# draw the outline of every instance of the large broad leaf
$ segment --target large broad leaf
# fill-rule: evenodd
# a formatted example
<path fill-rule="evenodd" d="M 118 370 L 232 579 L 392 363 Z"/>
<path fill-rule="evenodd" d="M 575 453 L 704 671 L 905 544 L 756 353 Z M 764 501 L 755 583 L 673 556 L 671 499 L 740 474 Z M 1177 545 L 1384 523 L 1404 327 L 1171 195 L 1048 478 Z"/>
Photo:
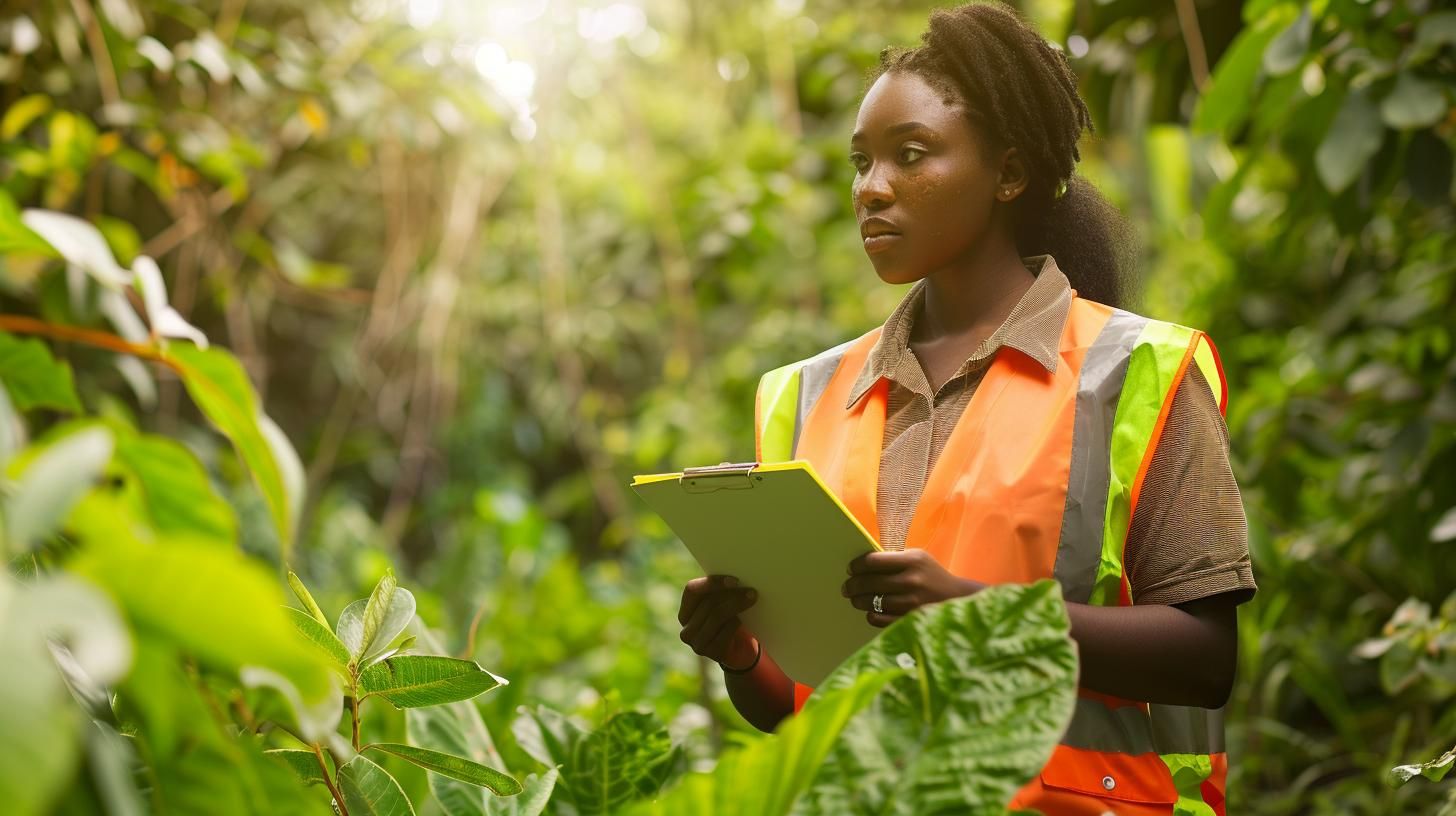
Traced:
<path fill-rule="evenodd" d="M 1293 9 L 1281 7 L 1268 15 L 1255 26 L 1242 30 L 1219 61 L 1213 72 L 1210 83 L 1199 99 L 1193 119 L 1193 125 L 1196 131 L 1230 133 L 1243 124 L 1250 111 L 1249 101 L 1259 76 L 1265 52 L 1269 45 L 1295 17 Z"/>
<path fill-rule="evenodd" d="M 12 197 L 4 190 L 0 190 L 0 253 L 7 254 L 13 253 L 46 257 L 58 257 L 59 253 L 43 238 L 23 223 L 20 211 Z"/>
<path fill-rule="evenodd" d="M 413 816 L 414 809 L 395 779 L 375 763 L 360 755 L 356 756 L 341 768 L 338 777 L 338 786 L 351 816 Z"/>
<path fill-rule="evenodd" d="M 513 796 L 522 792 L 522 787 L 519 782 L 507 774 L 461 757 L 438 751 L 404 744 L 390 743 L 373 743 L 367 749 L 376 750 L 402 758 L 431 772 L 486 789 L 499 796 Z"/>
<path fill-rule="evenodd" d="M 91 541 L 84 552 L 71 562 L 71 569 L 95 582 L 108 592 L 134 626 L 159 636 L 205 665 L 234 673 L 244 666 L 261 666 L 282 674 L 298 689 L 305 702 L 312 704 L 336 692 L 325 657 L 302 641 L 284 613 L 283 596 L 277 581 L 266 569 L 236 550 L 189 542 L 150 546 L 129 540 L 120 528 L 114 541 Z"/>
<path fill-rule="evenodd" d="M 109 684 L 124 676 L 132 660 L 132 640 L 116 608 L 103 594 L 80 581 L 65 576 L 44 578 L 24 586 L 0 571 L 0 651 L 6 667 L 0 673 L 0 734 L 4 734 L 4 749 L 0 751 L 0 791 L 4 791 L 4 812 L 21 816 L 51 812 L 50 804 L 72 776 L 77 757 L 81 712 L 66 687 L 52 657 L 49 641 L 63 643 L 79 671 L 96 684 Z"/>
<path fill-rule="evenodd" d="M 586 732 L 552 709 L 537 707 L 516 723 L 516 731 L 521 747 L 546 765 L 561 765 L 560 786 L 580 812 L 589 814 L 611 812 L 638 800 L 654 796 L 679 769 L 682 755 L 680 747 L 674 746 L 666 729 L 653 714 L 629 711 L 616 713 L 594 731 Z"/>
<path fill-rule="evenodd" d="M 408 709 L 406 716 L 407 736 L 411 744 L 463 757 L 484 765 L 503 768 L 504 764 L 476 706 L 468 700 L 447 705 Z M 429 780 L 430 790 L 448 816 L 480 816 L 487 813 L 505 812 L 516 813 L 525 811 L 495 809 L 506 806 L 494 796 L 478 787 L 437 775 L 430 775 Z M 532 780 L 527 780 L 524 797 L 529 797 L 533 791 Z M 535 791 L 546 783 L 541 779 L 537 779 Z M 549 784 L 554 787 L 556 779 L 553 771 Z"/>
<path fill-rule="evenodd" d="M 1370 159 L 1377 153 L 1383 140 L 1384 128 L 1379 113 L 1362 89 L 1349 93 L 1315 154 L 1315 165 L 1321 180 L 1330 192 L 1338 194 L 1348 187 L 1361 173 Z"/>
<path fill-rule="evenodd" d="M 1404 72 L 1399 75 L 1394 86 L 1382 101 L 1380 107 L 1381 117 L 1385 124 L 1397 129 L 1415 129 L 1428 127 L 1444 119 L 1450 106 L 1446 90 L 1440 83 L 1420 78 L 1408 72 Z"/>
<path fill-rule="evenodd" d="M 1291 72 L 1301 65 L 1309 47 L 1313 25 L 1312 16 L 1309 7 L 1305 6 L 1297 18 L 1274 39 L 1263 53 L 1262 64 L 1264 71 L 1271 76 L 1281 76 Z"/>
<path fill-rule="evenodd" d="M 379 695 L 401 709 L 436 705 L 469 699 L 504 684 L 504 680 L 484 670 L 473 661 L 437 656 L 406 655 L 389 658 L 366 669 L 360 676 L 360 687 L 365 696 Z"/>
<path fill-rule="evenodd" d="M 230 353 L 218 348 L 203 349 L 184 343 L 173 343 L 166 349 L 166 356 L 176 367 L 185 386 L 200 410 L 232 444 L 249 471 L 262 494 L 286 551 L 292 542 L 294 527 L 302 496 L 290 490 L 284 467 L 275 451 L 276 441 L 265 432 L 256 394 L 241 365 Z"/>
<path fill-rule="evenodd" d="M 725 754 L 711 773 L 691 773 L 657 801 L 639 804 L 632 812 L 634 816 L 690 814 L 697 816 L 782 816 L 789 813 L 796 800 L 811 784 L 819 767 L 851 717 L 863 708 L 889 681 L 904 674 L 899 668 L 859 676 L 850 686 L 816 695 L 814 703 L 786 722 L 774 735 L 757 739 L 743 749 Z"/>
<path fill-rule="evenodd" d="M 1041 769 L 1070 721 L 1075 703 L 1077 658 L 1058 584 L 1044 580 L 1032 586 L 994 586 L 972 596 L 931 606 L 903 618 L 869 643 L 826 679 L 816 693 L 852 685 L 860 674 L 900 666 L 910 674 L 890 685 L 847 726 L 797 812 L 833 814 L 1001 814 L 1014 793 Z"/>
<path fill-rule="evenodd" d="M 0 381 L 6 389 L 16 410 L 23 412 L 40 407 L 76 412 L 82 409 L 75 391 L 72 373 L 69 364 L 56 360 L 44 342 L 34 338 L 22 338 L 0 331 Z"/>
<path fill-rule="evenodd" d="M 18 484 L 4 502 L 6 539 L 10 548 L 28 548 L 54 531 L 77 501 L 90 490 L 111 459 L 114 446 L 113 435 L 104 427 L 89 425 L 63 436 L 40 451 L 18 475 Z"/>
<path fill-rule="evenodd" d="M 163 535 L 186 536 L 226 546 L 234 546 L 237 540 L 237 520 L 231 505 L 214 489 L 206 471 L 193 453 L 180 443 L 159 436 L 119 432 L 117 436 L 116 461 L 133 482 L 127 487 L 156 530 Z"/>
<path fill-rule="evenodd" d="M 340 639 L 360 666 L 366 666 L 372 658 L 384 653 L 395 638 L 403 632 L 415 615 L 416 601 L 410 591 L 393 585 L 394 579 L 392 575 L 382 580 L 369 600 L 354 601 L 341 613 L 336 629 Z M 387 579 L 391 585 L 389 591 L 382 596 L 380 590 Z M 374 610 L 374 621 L 370 621 L 371 604 Z M 387 603 L 387 609 L 382 606 Z"/>

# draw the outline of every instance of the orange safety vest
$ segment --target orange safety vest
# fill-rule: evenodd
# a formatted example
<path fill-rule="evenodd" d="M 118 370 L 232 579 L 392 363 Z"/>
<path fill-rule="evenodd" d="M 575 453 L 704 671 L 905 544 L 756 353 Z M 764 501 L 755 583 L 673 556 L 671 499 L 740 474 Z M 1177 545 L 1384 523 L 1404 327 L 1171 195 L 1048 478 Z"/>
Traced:
<path fill-rule="evenodd" d="M 953 574 L 991 584 L 1026 583 L 1052 576 L 1061 584 L 1067 602 L 1128 606 L 1133 602 L 1124 567 L 1123 549 L 1141 485 L 1177 387 L 1189 365 L 1198 365 L 1224 410 L 1226 386 L 1214 346 L 1203 333 L 1074 297 L 1060 343 L 1059 363 L 1054 374 L 1012 348 L 1000 349 L 930 472 L 909 529 L 906 547 L 924 549 Z M 1057 816 L 1146 815 L 1223 816 L 1226 772 L 1222 711 L 1137 702 L 1081 690 L 1072 722 L 1046 766 L 1009 804 Z M 851 390 L 880 334 L 877 329 L 853 341 L 763 376 L 759 386 L 755 422 L 758 461 L 808 460 L 868 531 L 877 531 L 876 494 L 890 383 L 883 378 L 851 405 Z M 796 683 L 795 712 L 813 689 Z"/>

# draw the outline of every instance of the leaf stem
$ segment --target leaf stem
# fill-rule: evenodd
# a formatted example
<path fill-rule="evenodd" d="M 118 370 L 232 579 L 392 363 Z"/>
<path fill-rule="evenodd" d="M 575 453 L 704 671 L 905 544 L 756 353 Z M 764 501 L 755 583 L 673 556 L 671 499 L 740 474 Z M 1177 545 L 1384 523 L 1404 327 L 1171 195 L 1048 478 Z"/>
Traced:
<path fill-rule="evenodd" d="M 360 752 L 360 731 L 359 700 L 357 694 L 357 688 L 351 689 L 350 702 L 350 706 L 352 718 L 352 741 L 353 747 L 356 752 Z"/>
<path fill-rule="evenodd" d="M 0 315 L 0 330 L 12 333 L 40 335 L 57 340 L 78 343 L 118 353 L 123 353 L 164 364 L 178 371 L 178 365 L 154 345 L 143 345 L 130 342 L 118 336 L 99 331 L 52 323 L 21 315 Z"/>
<path fill-rule="evenodd" d="M 348 810 L 343 798 L 332 779 L 328 766 L 324 759 L 320 745 L 312 742 L 311 746 L 322 772 L 325 784 L 333 797 L 341 816 L 348 816 Z"/>

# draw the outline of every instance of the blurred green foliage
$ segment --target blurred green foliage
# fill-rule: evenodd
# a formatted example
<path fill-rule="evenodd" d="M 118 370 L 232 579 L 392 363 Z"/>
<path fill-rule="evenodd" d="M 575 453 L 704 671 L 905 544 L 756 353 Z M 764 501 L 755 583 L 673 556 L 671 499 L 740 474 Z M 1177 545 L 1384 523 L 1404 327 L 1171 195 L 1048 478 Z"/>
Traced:
<path fill-rule="evenodd" d="M 450 634 L 438 651 L 480 661 L 515 681 L 478 701 L 507 769 L 543 769 L 511 734 L 517 706 L 541 704 L 607 724 L 627 710 L 650 711 L 697 766 L 748 735 L 712 672 L 677 642 L 674 612 L 692 561 L 623 489 L 631 474 L 750 457 L 753 387 L 760 372 L 853 337 L 884 319 L 901 293 L 876 283 L 861 253 L 849 205 L 846 143 L 864 74 L 883 45 L 915 43 L 930 4 L 779 0 L 757 4 L 492 2 L 219 0 L 215 3 L 25 0 L 0 15 L 0 311 L 149 344 L 195 327 L 236 354 L 158 364 L 108 348 L 0 334 L 0 380 L 35 440 L 0 427 L 0 458 L 10 458 L 6 533 L 13 571 L 26 582 L 71 554 L 24 492 L 50 450 L 119 487 L 81 497 L 70 532 L 104 537 L 116 517 L 166 541 L 155 569 L 217 576 L 197 592 L 253 593 L 252 606 L 274 608 L 282 595 L 259 562 L 301 571 L 330 610 L 368 592 L 394 563 L 409 577 L 421 618 Z M 1452 590 L 1456 588 L 1456 268 L 1452 165 L 1456 14 L 1426 0 L 1027 1 L 1021 7 L 1071 55 L 1099 129 L 1081 167 L 1140 227 L 1145 313 L 1208 329 L 1229 372 L 1231 446 L 1249 517 L 1259 596 L 1241 611 L 1241 674 L 1230 714 L 1231 811 L 1256 814 L 1425 812 L 1456 799 L 1450 779 L 1386 785 L 1390 767 L 1440 757 L 1456 740 Z M 176 650 L 235 667 L 277 647 L 266 620 L 224 650 L 208 644 L 207 609 L 157 603 L 167 636 L 124 660 L 99 650 L 85 666 L 132 689 L 148 723 L 209 722 L 210 694 Z M 198 765 L 168 764 L 177 745 L 159 744 L 164 789 L 210 761 L 267 790 L 278 770 L 217 728 L 190 750 Z M 0 585 L 11 610 L 48 610 L 73 592 L 76 620 L 115 620 L 95 591 L 38 581 Z M 117 580 L 132 554 L 121 543 L 87 570 L 130 611 L 150 590 Z M 100 232 L 103 252 L 80 237 L 60 261 L 54 240 L 76 230 L 21 218 L 33 208 L 74 214 Z M 156 258 L 168 298 L 114 280 Z M 87 743 L 90 778 L 103 781 L 116 741 L 104 733 Z M 407 718 L 382 711 L 366 738 L 403 743 Z M 383 762 L 415 802 L 433 782 L 393 760 Z M 64 775 L 72 747 L 59 746 L 43 766 Z M 37 704 L 27 715 L 66 718 L 61 708 Z M 53 702 L 59 687 L 14 687 Z M 15 652 L 46 658 L 32 638 Z"/>

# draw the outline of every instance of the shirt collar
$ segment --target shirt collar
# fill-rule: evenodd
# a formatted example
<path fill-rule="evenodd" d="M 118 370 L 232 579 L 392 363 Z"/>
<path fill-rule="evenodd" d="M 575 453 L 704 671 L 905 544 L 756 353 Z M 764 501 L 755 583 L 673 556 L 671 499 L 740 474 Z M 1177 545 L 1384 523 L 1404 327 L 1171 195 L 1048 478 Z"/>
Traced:
<path fill-rule="evenodd" d="M 1055 373 L 1059 359 L 1060 340 L 1073 295 L 1068 279 L 1050 255 L 1022 257 L 1022 263 L 1036 276 L 1034 281 L 1006 319 L 959 368 L 957 377 L 969 367 L 991 359 L 1003 346 L 1015 349 L 1033 359 L 1049 373 Z M 893 374 L 910 352 L 909 342 L 916 318 L 920 313 L 927 284 L 923 279 L 913 286 L 886 321 L 879 337 L 851 389 L 846 409 L 854 405 L 882 378 L 894 379 Z"/>

